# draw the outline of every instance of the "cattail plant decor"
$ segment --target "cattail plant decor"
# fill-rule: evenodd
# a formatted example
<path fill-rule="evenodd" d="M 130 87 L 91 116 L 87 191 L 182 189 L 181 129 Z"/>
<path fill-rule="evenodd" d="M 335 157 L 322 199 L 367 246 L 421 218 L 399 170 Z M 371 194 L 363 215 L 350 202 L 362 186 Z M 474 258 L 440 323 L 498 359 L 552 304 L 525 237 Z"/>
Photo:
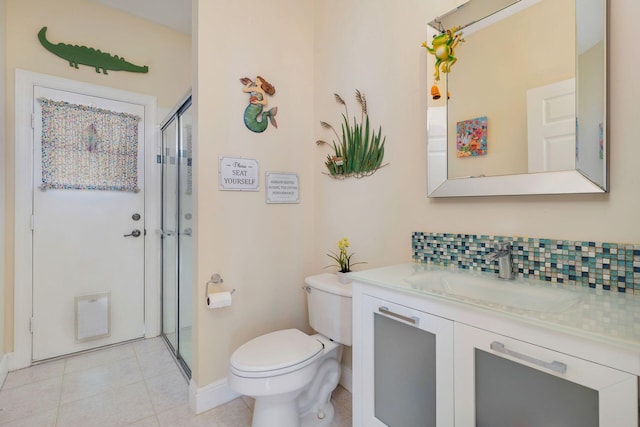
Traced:
<path fill-rule="evenodd" d="M 329 176 L 338 179 L 343 179 L 349 177 L 359 178 L 371 175 L 388 164 L 382 164 L 384 156 L 384 145 L 387 138 L 382 136 L 381 127 L 376 131 L 371 128 L 367 110 L 366 96 L 356 89 L 355 97 L 361 109 L 361 119 L 359 123 L 355 116 L 350 120 L 346 103 L 340 95 L 334 94 L 336 102 L 344 106 L 346 112 L 342 114 L 341 134 L 339 134 L 333 126 L 321 120 L 321 126 L 332 131 L 335 137 L 331 144 L 322 140 L 315 141 L 317 145 L 325 145 L 332 146 L 334 153 L 328 154 L 325 163 Z"/>

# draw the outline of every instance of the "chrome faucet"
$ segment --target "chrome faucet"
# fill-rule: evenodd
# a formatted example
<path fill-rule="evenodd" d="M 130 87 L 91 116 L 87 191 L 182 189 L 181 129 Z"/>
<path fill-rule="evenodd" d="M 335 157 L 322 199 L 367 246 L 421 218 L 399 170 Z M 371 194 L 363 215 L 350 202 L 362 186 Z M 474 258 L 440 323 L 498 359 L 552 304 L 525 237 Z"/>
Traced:
<path fill-rule="evenodd" d="M 499 268 L 498 277 L 501 279 L 509 280 L 514 279 L 513 267 L 512 267 L 511 244 L 510 242 L 499 242 L 494 245 L 494 251 L 490 253 L 486 256 L 486 261 L 491 262 L 497 259 Z"/>

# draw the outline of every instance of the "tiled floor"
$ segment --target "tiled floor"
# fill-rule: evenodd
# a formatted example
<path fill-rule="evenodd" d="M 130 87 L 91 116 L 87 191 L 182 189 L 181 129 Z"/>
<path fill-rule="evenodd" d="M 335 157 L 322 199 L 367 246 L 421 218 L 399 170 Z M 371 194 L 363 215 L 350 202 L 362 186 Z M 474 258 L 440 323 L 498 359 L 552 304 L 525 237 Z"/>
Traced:
<path fill-rule="evenodd" d="M 154 338 L 46 363 L 22 370 L 9 373 L 0 393 L 0 425 L 25 427 L 68 426 L 96 427 L 107 426 L 180 426 L 250 427 L 252 400 L 247 397 L 239 398 L 197 416 L 193 414 L 188 404 L 188 385 L 162 339 Z M 351 394 L 341 387 L 334 391 L 332 401 L 336 410 L 336 417 L 331 427 L 351 427 Z"/>

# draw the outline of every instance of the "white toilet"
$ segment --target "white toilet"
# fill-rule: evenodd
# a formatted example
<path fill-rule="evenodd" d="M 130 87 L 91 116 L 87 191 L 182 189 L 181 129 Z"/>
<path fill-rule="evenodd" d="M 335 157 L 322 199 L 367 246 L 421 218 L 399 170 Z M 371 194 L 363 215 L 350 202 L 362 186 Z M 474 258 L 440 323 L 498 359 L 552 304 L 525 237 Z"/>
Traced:
<path fill-rule="evenodd" d="M 235 392 L 255 398 L 252 427 L 317 427 L 328 426 L 334 418 L 334 410 L 329 398 L 340 380 L 340 364 L 343 346 L 352 344 L 352 290 L 351 285 L 340 284 L 334 274 L 322 274 L 305 278 L 308 304 L 309 321 L 312 328 L 320 334 L 310 336 L 296 329 L 281 330 L 257 337 L 239 347 L 233 354 L 230 361 L 229 385 Z"/>

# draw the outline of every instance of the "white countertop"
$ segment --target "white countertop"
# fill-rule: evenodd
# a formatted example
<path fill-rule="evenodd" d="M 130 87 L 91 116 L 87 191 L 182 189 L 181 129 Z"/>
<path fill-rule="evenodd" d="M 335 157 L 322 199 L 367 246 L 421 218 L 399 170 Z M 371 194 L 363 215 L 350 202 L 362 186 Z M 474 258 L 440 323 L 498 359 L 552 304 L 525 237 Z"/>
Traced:
<path fill-rule="evenodd" d="M 354 281 L 421 296 L 468 306 L 535 325 L 562 331 L 605 343 L 616 344 L 627 349 L 640 352 L 640 296 L 624 293 L 525 279 L 506 281 L 498 279 L 496 274 L 478 272 L 419 263 L 410 263 L 348 273 Z"/>

